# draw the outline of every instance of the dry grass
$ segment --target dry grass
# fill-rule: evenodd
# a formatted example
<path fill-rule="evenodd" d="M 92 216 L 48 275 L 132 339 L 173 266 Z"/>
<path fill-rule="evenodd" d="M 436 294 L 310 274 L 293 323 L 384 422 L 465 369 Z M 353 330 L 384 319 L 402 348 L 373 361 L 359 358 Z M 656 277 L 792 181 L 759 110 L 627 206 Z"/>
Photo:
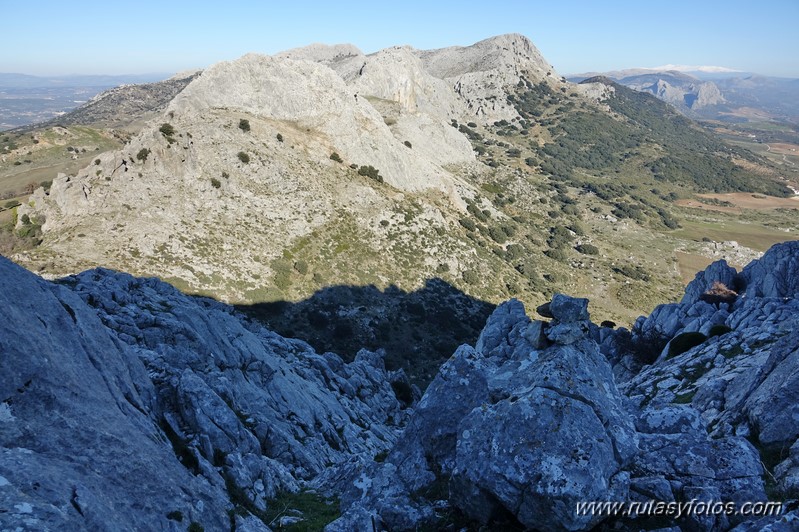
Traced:
<path fill-rule="evenodd" d="M 697 273 L 704 270 L 704 269 L 717 259 L 694 254 L 686 253 L 677 251 L 675 254 L 678 262 L 678 266 L 683 284 L 686 285 L 692 281 Z"/>

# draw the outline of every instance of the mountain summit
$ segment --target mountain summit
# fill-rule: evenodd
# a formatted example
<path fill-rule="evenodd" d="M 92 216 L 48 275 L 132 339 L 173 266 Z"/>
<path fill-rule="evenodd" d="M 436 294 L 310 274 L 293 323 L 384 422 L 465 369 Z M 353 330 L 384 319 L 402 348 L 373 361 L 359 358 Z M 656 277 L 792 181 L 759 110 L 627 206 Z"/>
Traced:
<path fill-rule="evenodd" d="M 146 111 L 158 114 L 116 150 L 100 153 L 74 175 L 61 175 L 14 209 L 14 230 L 36 245 L 14 257 L 29 268 L 60 276 L 100 265 L 143 275 L 157 275 L 181 288 L 237 303 L 300 301 L 329 286 L 397 288 L 411 294 L 434 278 L 491 304 L 513 295 L 533 304 L 550 295 L 552 281 L 561 289 L 599 293 L 610 318 L 628 320 L 643 310 L 660 290 L 673 292 L 680 286 L 676 274 L 656 275 L 656 271 L 672 271 L 672 249 L 637 259 L 641 274 L 619 275 L 619 263 L 631 260 L 627 242 L 661 240 L 658 232 L 679 227 L 670 205 L 682 190 L 785 193 L 775 171 L 752 154 L 724 145 L 652 98 L 640 99 L 604 80 L 575 84 L 562 80 L 528 38 L 515 34 L 489 38 L 471 46 L 424 50 L 399 45 L 367 55 L 350 45 L 313 45 L 270 56 L 253 54 L 213 65 L 192 79 L 170 100 Z M 643 282 L 657 277 L 656 288 Z M 627 279 L 641 281 L 632 290 Z"/>

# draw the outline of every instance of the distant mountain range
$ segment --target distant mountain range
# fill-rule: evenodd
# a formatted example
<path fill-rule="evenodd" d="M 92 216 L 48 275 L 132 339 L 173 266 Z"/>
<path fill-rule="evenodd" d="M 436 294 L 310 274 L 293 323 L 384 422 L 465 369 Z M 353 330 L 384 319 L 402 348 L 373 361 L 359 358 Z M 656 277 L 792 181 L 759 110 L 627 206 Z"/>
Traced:
<path fill-rule="evenodd" d="M 173 75 L 166 73 L 134 74 L 122 75 L 77 75 L 55 76 L 36 76 L 18 73 L 0 73 L 0 88 L 12 88 L 16 89 L 27 88 L 83 87 L 96 87 L 109 88 L 124 84 L 153 82 L 165 79 Z"/>
<path fill-rule="evenodd" d="M 10 129 L 56 118 L 86 102 L 101 92 L 122 85 L 143 84 L 167 79 L 171 74 L 92 75 L 49 76 L 42 77 L 16 73 L 0 73 L 0 130 Z"/>
<path fill-rule="evenodd" d="M 594 72 L 572 75 L 567 78 L 571 81 L 578 82 L 597 76 L 604 76 L 636 90 L 650 93 L 671 104 L 684 114 L 693 118 L 738 122 L 774 120 L 799 124 L 799 79 L 771 77 L 752 73 L 735 71 L 721 67 L 700 67 L 673 65 L 667 65 L 657 69 L 637 68 L 600 73 Z"/>

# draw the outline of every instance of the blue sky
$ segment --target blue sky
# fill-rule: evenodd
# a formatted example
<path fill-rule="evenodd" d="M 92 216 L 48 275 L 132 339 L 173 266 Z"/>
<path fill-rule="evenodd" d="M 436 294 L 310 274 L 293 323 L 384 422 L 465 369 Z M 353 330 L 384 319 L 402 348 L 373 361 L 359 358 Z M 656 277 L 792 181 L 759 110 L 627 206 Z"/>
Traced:
<path fill-rule="evenodd" d="M 391 2 L 322 2 L 287 0 L 277 2 L 152 0 L 124 1 L 38 1 L 4 0 L 0 28 L 0 71 L 39 75 L 165 73 L 205 67 L 217 61 L 234 59 L 248 52 L 272 53 L 314 42 L 354 44 L 367 53 L 398 44 L 408 44 L 421 49 L 470 44 L 493 35 L 515 32 L 528 36 L 560 74 L 669 64 L 714 65 L 778 76 L 799 77 L 799 0 L 724 1 L 710 0 L 673 0 L 669 2 L 564 0 L 423 2 L 414 0 Z"/>

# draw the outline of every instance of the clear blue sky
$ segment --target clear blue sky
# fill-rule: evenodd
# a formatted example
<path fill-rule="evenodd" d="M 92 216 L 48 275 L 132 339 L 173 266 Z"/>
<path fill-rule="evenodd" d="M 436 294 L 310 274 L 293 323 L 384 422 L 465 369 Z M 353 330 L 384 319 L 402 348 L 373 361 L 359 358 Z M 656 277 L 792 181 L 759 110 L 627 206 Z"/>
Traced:
<path fill-rule="evenodd" d="M 799 77 L 799 0 L 673 0 L 665 2 L 614 0 L 447 1 L 443 2 L 407 0 L 391 2 L 371 2 L 283 0 L 278 2 L 151 0 L 126 1 L 2 0 L 0 27 L 0 72 L 16 72 L 37 75 L 167 73 L 207 66 L 217 61 L 234 59 L 248 52 L 272 53 L 318 41 L 329 44 L 349 42 L 368 53 L 396 44 L 408 44 L 421 49 L 470 44 L 497 34 L 516 32 L 528 36 L 560 74 L 671 64 L 723 66 L 770 75 Z"/>

